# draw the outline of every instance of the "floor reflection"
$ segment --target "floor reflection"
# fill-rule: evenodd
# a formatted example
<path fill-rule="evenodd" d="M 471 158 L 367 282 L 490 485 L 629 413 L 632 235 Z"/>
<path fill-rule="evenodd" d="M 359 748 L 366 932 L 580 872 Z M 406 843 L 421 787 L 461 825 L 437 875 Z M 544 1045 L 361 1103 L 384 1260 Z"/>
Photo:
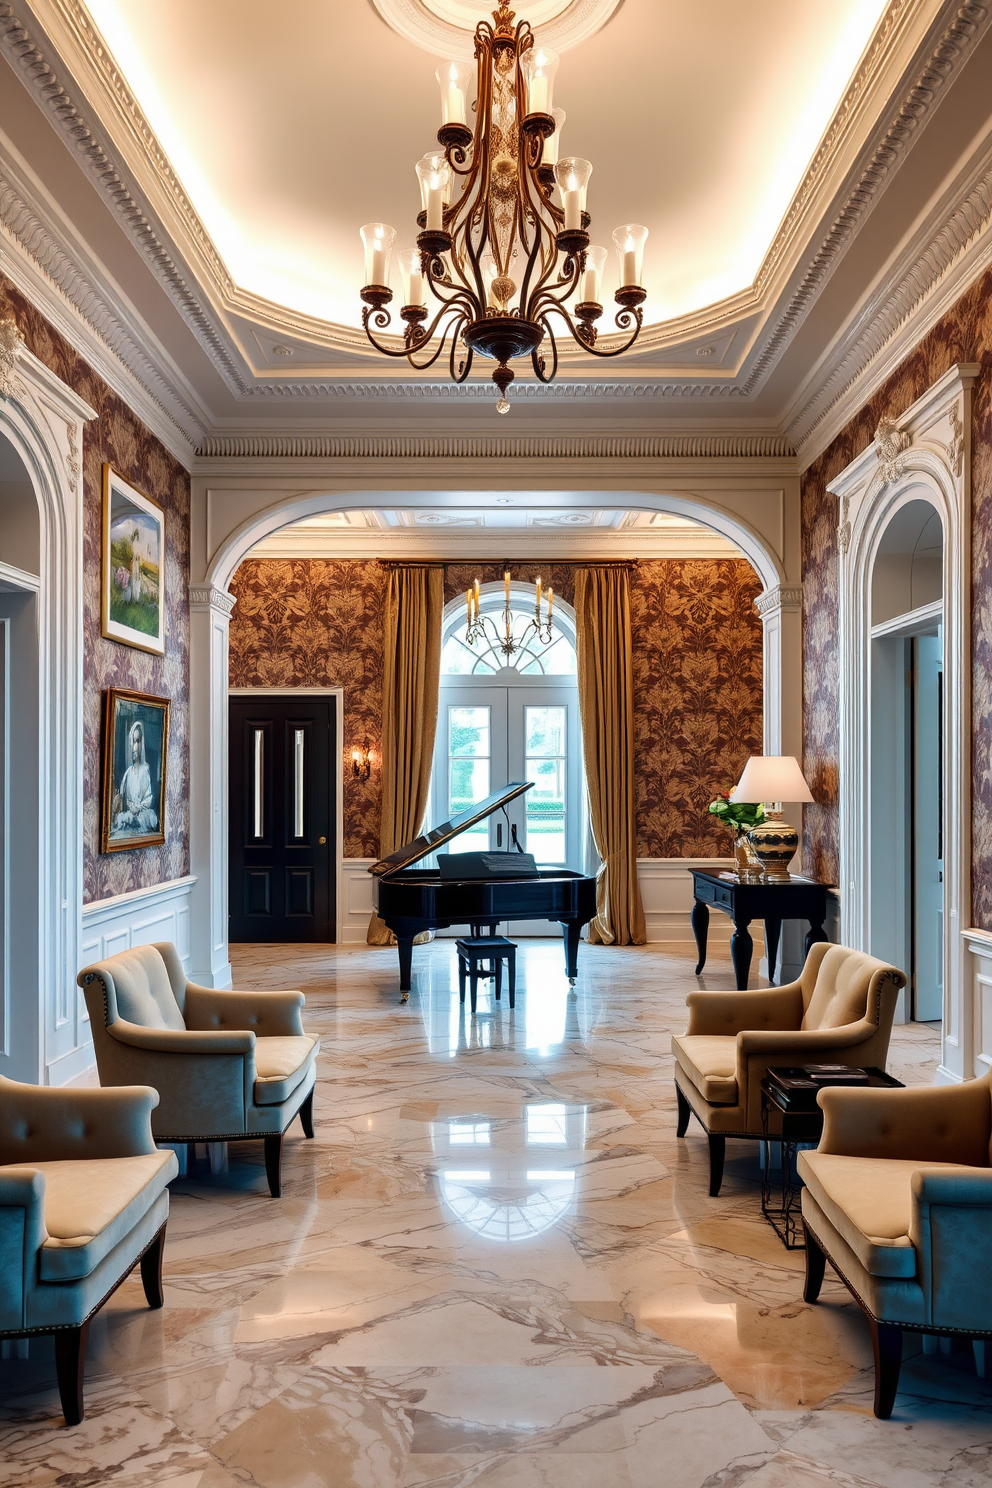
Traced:
<path fill-rule="evenodd" d="M 450 966 L 446 956 L 435 956 L 415 977 L 415 997 L 419 1004 L 430 1055 L 456 1057 L 459 1053 L 504 1049 L 525 1052 L 536 1058 L 551 1058 L 568 1042 L 588 1043 L 595 1021 L 594 1003 L 581 988 L 571 989 L 565 973 L 561 948 L 556 942 L 526 943 L 526 955 L 520 958 L 515 1010 L 510 1010 L 506 988 L 497 1002 L 492 979 L 479 980 L 476 1015 L 471 1014 L 468 995 L 464 1004 L 459 1001 L 454 941 L 439 941 L 438 948 L 451 947 Z"/>
<path fill-rule="evenodd" d="M 503 1244 L 527 1241 L 553 1228 L 573 1209 L 577 1190 L 577 1166 L 586 1147 L 587 1107 L 554 1102 L 527 1103 L 520 1118 L 487 1119 L 483 1116 L 457 1117 L 430 1123 L 438 1187 L 443 1204 L 456 1221 L 487 1241 Z"/>

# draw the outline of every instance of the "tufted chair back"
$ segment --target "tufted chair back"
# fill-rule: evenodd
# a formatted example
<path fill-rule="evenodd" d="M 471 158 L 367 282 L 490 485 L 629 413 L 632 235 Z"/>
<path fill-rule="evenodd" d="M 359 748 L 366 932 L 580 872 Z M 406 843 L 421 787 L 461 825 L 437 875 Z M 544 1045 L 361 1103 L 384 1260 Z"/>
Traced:
<path fill-rule="evenodd" d="M 89 968 L 102 984 L 105 998 L 105 1021 L 108 1026 L 119 1018 L 140 1027 L 185 1030 L 184 1010 L 186 979 L 176 948 L 167 942 L 125 950 Z"/>
<path fill-rule="evenodd" d="M 866 1019 L 879 1024 L 882 1011 L 882 982 L 891 982 L 892 967 L 866 954 L 846 947 L 821 942 L 812 946 L 804 966 L 800 982 L 804 1007 L 801 1029 L 811 1031 L 839 1028 Z M 884 1002 L 892 1004 L 889 1020 L 894 1012 L 894 998 L 885 998 Z"/>

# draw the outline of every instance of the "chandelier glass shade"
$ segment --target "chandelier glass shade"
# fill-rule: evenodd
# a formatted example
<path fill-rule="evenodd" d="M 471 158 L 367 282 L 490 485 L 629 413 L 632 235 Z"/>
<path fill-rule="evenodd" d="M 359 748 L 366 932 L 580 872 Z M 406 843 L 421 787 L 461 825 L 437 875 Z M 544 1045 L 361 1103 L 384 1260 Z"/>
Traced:
<path fill-rule="evenodd" d="M 492 378 L 500 392 L 499 411 L 508 411 L 505 393 L 515 376 L 510 361 L 529 356 L 536 376 L 545 384 L 554 380 L 559 362 L 557 335 L 567 332 L 585 352 L 612 358 L 630 349 L 641 330 L 645 292 L 641 285 L 647 228 L 629 223 L 614 232 L 620 273 L 610 342 L 599 345 L 606 249 L 591 244 L 586 199 L 593 166 L 587 160 L 559 155 L 564 112 L 552 104 L 559 57 L 549 48 L 538 46 L 529 24 L 503 4 L 475 29 L 475 62 L 446 61 L 437 71 L 443 113 L 437 148 L 416 164 L 421 199 L 416 246 L 398 255 L 403 335 L 401 346 L 379 339 L 392 326 L 390 262 L 396 231 L 382 222 L 361 228 L 365 257 L 363 325 L 371 343 L 384 355 L 405 358 L 421 372 L 446 355 L 453 381 L 465 382 L 477 354 L 497 363 Z"/>

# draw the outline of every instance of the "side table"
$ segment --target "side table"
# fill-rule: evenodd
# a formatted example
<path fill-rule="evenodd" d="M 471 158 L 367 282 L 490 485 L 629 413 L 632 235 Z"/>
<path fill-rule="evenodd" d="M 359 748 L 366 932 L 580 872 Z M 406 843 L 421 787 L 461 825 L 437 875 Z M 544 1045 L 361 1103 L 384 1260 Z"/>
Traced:
<path fill-rule="evenodd" d="M 794 875 L 786 882 L 741 883 L 734 875 L 692 869 L 694 904 L 690 917 L 698 951 L 697 977 L 705 965 L 710 907 L 729 915 L 735 925 L 731 943 L 731 956 L 738 990 L 746 990 L 754 945 L 747 928 L 753 919 L 764 920 L 766 951 L 770 968 L 775 966 L 782 922 L 786 919 L 807 919 L 810 925 L 804 942 L 807 955 L 811 944 L 828 939 L 823 927 L 826 918 L 828 885 Z"/>
<path fill-rule="evenodd" d="M 788 1250 L 804 1248 L 800 1222 L 802 1185 L 795 1172 L 795 1156 L 800 1146 L 819 1142 L 823 1126 L 823 1113 L 817 1102 L 818 1090 L 845 1085 L 849 1088 L 902 1088 L 902 1083 L 875 1066 L 862 1070 L 868 1079 L 846 1080 L 842 1078 L 813 1079 L 805 1066 L 770 1068 L 761 1085 L 761 1119 L 766 1162 L 762 1182 L 761 1211 Z M 776 1204 L 771 1178 L 769 1144 L 774 1141 L 781 1144 L 781 1193 Z M 780 1134 L 771 1130 L 773 1118 L 780 1127 Z"/>

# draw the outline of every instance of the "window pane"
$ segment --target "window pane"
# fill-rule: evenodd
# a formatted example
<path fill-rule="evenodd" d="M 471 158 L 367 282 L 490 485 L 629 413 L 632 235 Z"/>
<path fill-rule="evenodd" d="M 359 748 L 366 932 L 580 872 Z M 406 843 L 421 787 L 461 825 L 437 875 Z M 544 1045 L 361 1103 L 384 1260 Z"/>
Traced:
<path fill-rule="evenodd" d="M 525 798 L 527 847 L 541 863 L 564 864 L 566 860 L 565 816 L 567 755 L 567 709 L 563 706 L 534 706 L 525 707 L 526 778 L 534 782 L 534 787 Z"/>
<path fill-rule="evenodd" d="M 490 712 L 489 707 L 449 707 L 449 754 L 453 756 L 488 756 L 490 752 L 489 730 Z"/>
<path fill-rule="evenodd" d="M 555 621 L 551 642 L 544 644 L 533 627 L 534 609 L 531 601 L 515 593 L 511 600 L 511 633 L 519 648 L 509 657 L 504 656 L 498 642 L 504 633 L 503 596 L 501 589 L 482 597 L 481 614 L 485 623 L 483 636 L 470 647 L 465 640 L 465 616 L 460 611 L 453 621 L 442 651 L 441 672 L 446 675 L 491 675 L 508 667 L 529 675 L 545 673 L 575 676 L 577 668 L 574 645 Z"/>

